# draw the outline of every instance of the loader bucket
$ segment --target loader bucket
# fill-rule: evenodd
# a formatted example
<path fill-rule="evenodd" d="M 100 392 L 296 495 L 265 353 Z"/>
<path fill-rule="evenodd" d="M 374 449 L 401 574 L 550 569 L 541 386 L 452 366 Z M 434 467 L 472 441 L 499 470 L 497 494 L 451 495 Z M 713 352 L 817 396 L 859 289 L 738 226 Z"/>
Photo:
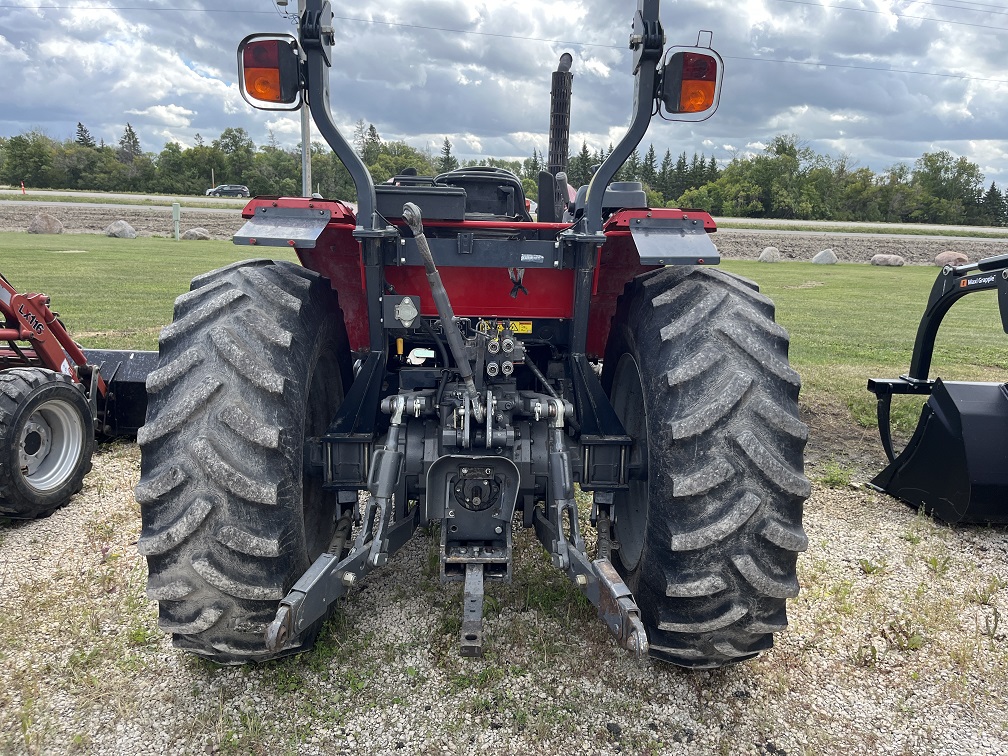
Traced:
<path fill-rule="evenodd" d="M 957 382 L 943 382 L 939 379 L 934 382 L 931 394 L 924 406 L 915 432 L 904 450 L 871 481 L 872 486 L 949 523 L 1008 523 L 1008 384 Z"/>
<path fill-rule="evenodd" d="M 936 335 L 944 316 L 957 300 L 975 291 L 996 290 L 1002 326 L 1008 333 L 1008 255 L 1001 255 L 963 266 L 945 266 L 935 281 L 917 333 L 908 373 L 896 379 L 870 378 L 867 388 L 877 396 L 879 432 L 889 463 L 871 482 L 872 486 L 952 524 L 991 523 L 1008 524 L 1008 383 L 955 382 L 929 378 Z M 906 447 L 897 456 L 894 452 L 890 426 L 890 399 L 895 394 L 928 396 L 915 432 Z"/>
<path fill-rule="evenodd" d="M 145 422 L 147 402 L 146 381 L 148 374 L 157 367 L 158 353 L 151 351 L 84 349 L 89 364 L 97 366 L 109 387 L 107 398 L 98 402 L 99 423 L 96 427 L 96 432 L 105 438 L 124 437 L 135 437 L 137 431 Z"/>

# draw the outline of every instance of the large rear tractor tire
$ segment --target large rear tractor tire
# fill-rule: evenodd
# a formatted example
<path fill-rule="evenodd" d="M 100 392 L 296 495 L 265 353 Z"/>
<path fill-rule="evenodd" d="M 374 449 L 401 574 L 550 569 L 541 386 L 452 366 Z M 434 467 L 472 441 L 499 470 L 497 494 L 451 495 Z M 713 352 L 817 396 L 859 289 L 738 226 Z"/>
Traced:
<path fill-rule="evenodd" d="M 787 627 L 786 599 L 797 595 L 796 556 L 808 546 L 800 518 L 811 487 L 802 470 L 807 428 L 798 418 L 799 375 L 788 366 L 788 334 L 774 322 L 774 306 L 753 283 L 710 268 L 674 267 L 647 274 L 630 281 L 619 301 L 605 355 L 602 381 L 633 443 L 629 463 L 630 491 L 618 494 L 614 503 L 615 565 L 638 600 L 653 657 L 686 667 L 716 667 L 750 658 L 773 645 L 773 633 Z"/>
<path fill-rule="evenodd" d="M 84 476 L 90 471 L 95 444 L 93 419 L 87 397 L 67 376 L 45 368 L 12 368 L 0 373 L 0 516 L 15 519 L 30 519 L 45 516 L 68 503 L 71 497 L 82 489 Z"/>
<path fill-rule="evenodd" d="M 262 661 L 281 655 L 267 651 L 263 633 L 289 589 L 331 542 L 335 527 L 335 497 L 324 495 L 321 478 L 307 471 L 305 440 L 322 435 L 339 406 L 350 377 L 349 349 L 341 310 L 327 280 L 292 263 L 259 260 L 240 263 L 195 278 L 190 292 L 176 299 L 174 321 L 161 332 L 159 366 L 148 378 L 148 419 L 137 435 L 142 451 L 140 482 L 135 491 L 144 524 L 137 548 L 148 560 L 148 596 L 159 602 L 159 625 L 173 636 L 175 645 L 219 663 Z M 299 651 L 311 647 L 321 621 L 299 635 Z"/>

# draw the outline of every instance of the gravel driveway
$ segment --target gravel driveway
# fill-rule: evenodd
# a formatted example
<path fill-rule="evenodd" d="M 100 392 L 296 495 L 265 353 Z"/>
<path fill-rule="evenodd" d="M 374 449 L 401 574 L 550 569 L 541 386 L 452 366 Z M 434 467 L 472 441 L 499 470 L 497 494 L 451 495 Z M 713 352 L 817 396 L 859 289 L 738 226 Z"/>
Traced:
<path fill-rule="evenodd" d="M 519 534 L 514 584 L 489 588 L 486 610 L 487 654 L 482 660 L 460 659 L 457 646 L 461 601 L 459 588 L 440 586 L 432 536 L 420 535 L 339 607 L 313 652 L 279 662 L 239 668 L 217 667 L 175 650 L 157 626 L 155 604 L 144 597 L 146 568 L 136 549 L 141 517 L 131 494 L 139 476 L 139 451 L 133 443 L 102 446 L 81 495 L 46 520 L 0 524 L 0 753 L 195 754 L 464 753 L 835 754 L 1008 754 L 1008 531 L 1004 528 L 946 528 L 891 499 L 859 486 L 882 460 L 876 449 L 854 474 L 852 484 L 814 482 L 804 519 L 810 546 L 797 565 L 803 593 L 789 604 L 790 626 L 773 649 L 754 661 L 713 672 L 688 672 L 656 662 L 637 662 L 616 646 L 574 588 L 552 567 L 530 533 Z M 829 454 L 875 443 L 858 430 L 824 432 L 813 414 L 811 458 L 828 458 Z M 738 232 L 739 244 L 761 248 L 771 242 Z M 724 231 L 717 237 L 724 255 L 737 233 Z M 835 240 L 814 239 L 812 254 Z M 0 228 L 11 218 L 6 205 L 0 212 Z"/>
<path fill-rule="evenodd" d="M 4 525 L 0 535 L 0 750 L 6 753 L 359 753 L 586 753 L 945 754 L 1008 754 L 1008 540 L 1004 529 L 942 527 L 887 497 L 860 489 L 831 489 L 815 483 L 804 521 L 811 545 L 798 564 L 803 593 L 789 605 L 791 626 L 759 660 L 712 672 L 691 673 L 656 662 L 637 662 L 616 646 L 575 591 L 550 566 L 529 532 L 519 539 L 515 583 L 490 589 L 486 620 L 488 656 L 478 661 L 458 657 L 459 590 L 440 587 L 430 537 L 421 535 L 345 602 L 312 653 L 263 666 L 220 668 L 176 651 L 157 627 L 155 606 L 144 597 L 145 566 L 135 547 L 141 524 L 132 493 L 140 467 L 135 444 L 104 446 L 80 496 L 45 521 Z"/>

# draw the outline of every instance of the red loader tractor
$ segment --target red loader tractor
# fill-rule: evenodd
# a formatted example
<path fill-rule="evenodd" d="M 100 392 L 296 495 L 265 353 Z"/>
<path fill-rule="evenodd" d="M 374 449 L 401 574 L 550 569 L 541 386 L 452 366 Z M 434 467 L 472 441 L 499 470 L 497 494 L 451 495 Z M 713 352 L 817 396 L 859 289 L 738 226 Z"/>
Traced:
<path fill-rule="evenodd" d="M 152 368 L 157 355 L 149 352 L 84 351 L 75 343 L 49 305 L 49 297 L 41 293 L 19 294 L 5 277 L 0 274 L 0 518 L 28 519 L 46 516 L 65 504 L 82 488 L 84 476 L 90 471 L 96 433 L 106 437 L 131 436 L 143 422 L 146 404 L 144 377 Z"/>

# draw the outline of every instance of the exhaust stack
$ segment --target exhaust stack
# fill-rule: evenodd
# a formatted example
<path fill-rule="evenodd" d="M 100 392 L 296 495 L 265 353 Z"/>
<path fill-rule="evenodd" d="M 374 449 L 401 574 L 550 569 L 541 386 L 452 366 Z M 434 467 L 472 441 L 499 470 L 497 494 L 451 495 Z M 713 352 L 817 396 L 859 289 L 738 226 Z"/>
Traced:
<path fill-rule="evenodd" d="M 570 71 L 572 63 L 571 53 L 564 53 L 561 57 L 556 71 L 552 73 L 550 124 L 547 169 L 555 177 L 558 172 L 566 172 L 568 163 L 570 123 L 570 110 L 573 75 Z"/>

